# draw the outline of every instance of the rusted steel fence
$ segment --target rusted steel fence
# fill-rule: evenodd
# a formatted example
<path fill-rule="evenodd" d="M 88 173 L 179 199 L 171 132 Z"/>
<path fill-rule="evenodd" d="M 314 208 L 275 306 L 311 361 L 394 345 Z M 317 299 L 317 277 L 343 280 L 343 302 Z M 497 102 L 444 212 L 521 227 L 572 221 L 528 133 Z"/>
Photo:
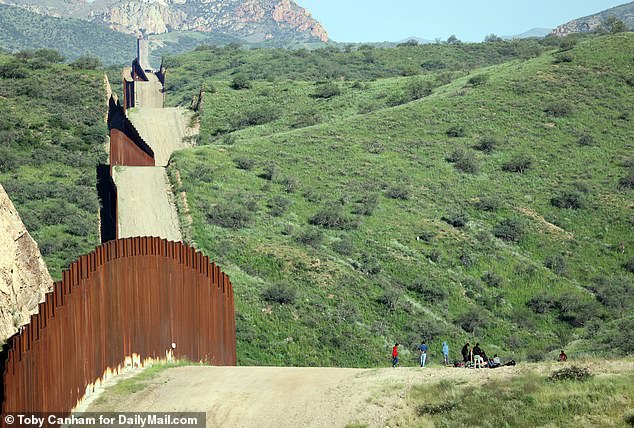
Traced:
<path fill-rule="evenodd" d="M 84 396 L 87 389 L 111 370 L 118 371 L 133 355 L 137 360 L 164 359 L 174 343 L 173 356 L 177 358 L 217 365 L 236 365 L 236 346 L 233 290 L 228 277 L 207 257 L 184 244 L 144 237 L 110 241 L 71 265 L 63 274 L 63 280 L 54 284 L 54 289 L 39 306 L 39 312 L 23 330 L 9 340 L 9 348 L 4 362 L 2 414 L 25 412 L 70 412 Z"/>

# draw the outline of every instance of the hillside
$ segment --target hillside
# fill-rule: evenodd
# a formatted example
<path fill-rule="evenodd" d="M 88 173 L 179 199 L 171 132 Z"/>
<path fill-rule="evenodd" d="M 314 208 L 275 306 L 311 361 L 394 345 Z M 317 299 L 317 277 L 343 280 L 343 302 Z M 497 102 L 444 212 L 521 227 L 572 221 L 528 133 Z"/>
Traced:
<path fill-rule="evenodd" d="M 313 19 L 309 12 L 300 6 L 293 0 L 233 0 L 148 2 L 132 0 L 107 0 L 90 2 L 80 1 L 48 0 L 4 0 L 3 3 L 14 5 L 45 15 L 60 17 L 68 17 L 91 21 L 120 32 L 128 34 L 162 34 L 170 32 L 191 31 L 206 33 L 217 33 L 251 42 L 260 42 L 268 40 L 283 40 L 287 42 L 298 40 L 311 40 L 324 42 L 328 40 L 327 32 L 320 23 Z"/>
<path fill-rule="evenodd" d="M 24 52 L 18 56 L 0 54 L 0 182 L 15 205 L 26 227 L 38 244 L 52 277 L 59 281 L 63 269 L 79 256 L 89 252 L 99 243 L 99 228 L 98 224 L 99 204 L 96 191 L 96 165 L 106 161 L 103 145 L 107 131 L 104 121 L 105 104 L 102 71 L 85 70 L 61 64 L 58 52 L 47 50 Z"/>
<path fill-rule="evenodd" d="M 444 339 L 456 350 L 468 339 L 479 341 L 488 352 L 539 360 L 565 346 L 574 352 L 632 353 L 632 267 L 634 257 L 631 213 L 633 128 L 631 123 L 633 34 L 586 38 L 570 51 L 546 50 L 534 41 L 457 46 L 446 45 L 357 50 L 352 52 L 202 51 L 172 59 L 171 103 L 183 103 L 203 81 L 208 92 L 201 123 L 201 147 L 176 153 L 171 164 L 173 183 L 187 199 L 181 210 L 193 219 L 189 238 L 230 273 L 236 292 L 239 363 L 243 364 L 369 366 L 385 364 L 391 342 L 400 341 L 406 360 L 423 337 L 436 349 Z"/>
<path fill-rule="evenodd" d="M 590 32 L 596 30 L 608 19 L 612 17 L 616 18 L 624 22 L 627 29 L 634 30 L 634 2 L 631 2 L 591 15 L 573 20 L 558 27 L 553 30 L 551 33 L 564 36 L 568 34 Z"/>
<path fill-rule="evenodd" d="M 119 33 L 110 29 L 87 22 L 68 18 L 57 18 L 40 15 L 20 8 L 0 4 L 0 47 L 9 51 L 18 51 L 28 49 L 40 49 L 44 48 L 57 50 L 70 60 L 74 60 L 82 56 L 90 56 L 99 58 L 104 64 L 126 64 L 135 54 L 135 37 Z"/>

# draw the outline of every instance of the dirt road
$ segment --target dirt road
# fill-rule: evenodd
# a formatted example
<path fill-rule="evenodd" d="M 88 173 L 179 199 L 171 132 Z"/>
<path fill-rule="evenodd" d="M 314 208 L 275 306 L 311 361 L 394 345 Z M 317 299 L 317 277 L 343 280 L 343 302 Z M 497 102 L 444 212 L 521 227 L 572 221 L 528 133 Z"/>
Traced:
<path fill-rule="evenodd" d="M 458 381 L 481 383 L 493 378 L 500 379 L 519 374 L 523 371 L 511 366 L 493 370 L 486 369 L 476 370 L 448 368 L 402 368 L 368 369 L 312 368 L 232 367 L 211 367 L 192 366 L 167 369 L 151 380 L 144 390 L 128 395 L 119 396 L 108 388 L 86 411 L 104 412 L 111 411 L 203 411 L 207 413 L 207 427 L 343 427 L 354 422 L 362 422 L 371 427 L 384 427 L 405 405 L 410 387 L 423 383 L 435 383 L 448 378 Z"/>
<path fill-rule="evenodd" d="M 180 108 L 140 108 L 130 110 L 128 114 L 131 121 L 143 139 L 152 149 L 155 155 L 155 166 L 166 166 L 173 151 L 183 149 L 192 145 L 182 140 L 185 138 L 194 135 L 197 131 L 189 127 L 190 116 L 188 111 Z"/>
<path fill-rule="evenodd" d="M 136 99 L 136 106 L 142 108 L 159 108 L 163 107 L 164 96 L 163 95 L 163 87 L 156 75 L 152 73 L 148 73 L 147 76 L 149 80 L 148 82 L 138 81 L 135 83 Z"/>
<path fill-rule="evenodd" d="M 181 241 L 182 237 L 180 231 L 177 212 L 173 200 L 173 195 L 167 177 L 165 167 L 122 167 L 114 167 L 113 176 L 117 189 L 117 205 L 119 238 L 142 236 L 155 236 L 175 241 Z"/>

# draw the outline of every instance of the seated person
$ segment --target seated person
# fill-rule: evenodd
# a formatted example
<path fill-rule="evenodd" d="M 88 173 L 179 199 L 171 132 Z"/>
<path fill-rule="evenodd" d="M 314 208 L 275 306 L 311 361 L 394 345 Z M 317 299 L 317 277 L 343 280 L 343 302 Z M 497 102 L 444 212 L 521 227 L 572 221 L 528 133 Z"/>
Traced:
<path fill-rule="evenodd" d="M 559 356 L 558 361 L 562 362 L 566 362 L 567 360 L 567 356 L 563 349 L 561 352 Z"/>
<path fill-rule="evenodd" d="M 493 358 L 489 360 L 489 367 L 492 368 L 496 368 L 501 366 L 501 359 L 499 358 L 497 354 L 495 354 Z"/>

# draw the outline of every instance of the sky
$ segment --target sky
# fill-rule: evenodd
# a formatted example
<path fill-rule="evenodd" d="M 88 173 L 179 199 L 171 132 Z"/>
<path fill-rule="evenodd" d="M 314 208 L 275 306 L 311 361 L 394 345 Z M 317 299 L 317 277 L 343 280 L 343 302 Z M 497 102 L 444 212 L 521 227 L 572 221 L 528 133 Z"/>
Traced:
<path fill-rule="evenodd" d="M 340 42 L 366 42 L 399 41 L 413 36 L 431 40 L 438 38 L 445 40 L 454 33 L 460 40 L 477 42 L 483 40 L 486 35 L 510 36 L 522 33 L 533 28 L 552 28 L 576 18 L 590 15 L 627 2 L 627 0 L 429 0 L 295 0 L 299 5 L 308 9 L 316 19 L 322 23 L 328 32 L 331 39 Z"/>

